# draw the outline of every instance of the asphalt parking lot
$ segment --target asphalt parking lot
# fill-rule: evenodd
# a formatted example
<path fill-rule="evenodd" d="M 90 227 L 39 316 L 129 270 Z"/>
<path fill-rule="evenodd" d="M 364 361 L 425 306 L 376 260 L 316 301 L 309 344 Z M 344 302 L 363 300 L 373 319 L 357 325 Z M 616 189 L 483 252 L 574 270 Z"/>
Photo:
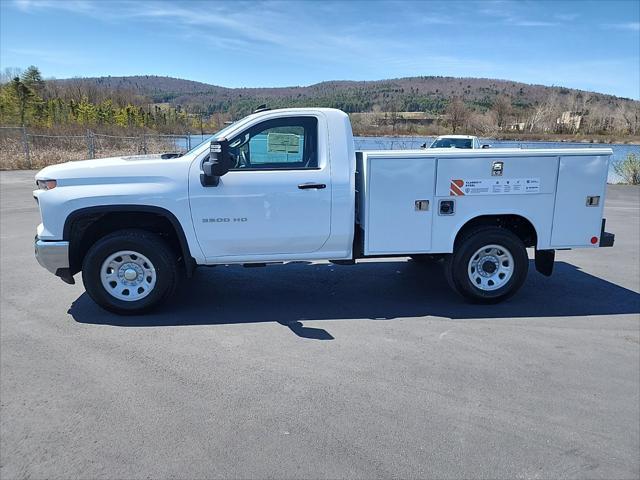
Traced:
<path fill-rule="evenodd" d="M 353 266 L 291 264 L 257 269 L 230 267 L 201 269 L 164 309 L 145 317 L 118 317 L 98 309 L 84 293 L 81 281 L 70 287 L 41 268 L 33 257 L 33 237 L 39 216 L 31 194 L 34 172 L 1 172 L 0 478 L 17 478 L 603 478 L 639 478 L 640 472 L 640 188 L 610 185 L 605 209 L 609 230 L 616 234 L 615 248 L 558 252 L 555 276 L 546 279 L 532 270 L 520 294 L 504 304 L 483 307 L 466 304 L 449 291 L 437 265 L 424 266 L 408 260 L 371 261 Z"/>

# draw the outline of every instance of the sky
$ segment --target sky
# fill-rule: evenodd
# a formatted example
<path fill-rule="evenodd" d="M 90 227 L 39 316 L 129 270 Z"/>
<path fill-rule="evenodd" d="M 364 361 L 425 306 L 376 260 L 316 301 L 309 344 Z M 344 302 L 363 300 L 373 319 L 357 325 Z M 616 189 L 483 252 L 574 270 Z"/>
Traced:
<path fill-rule="evenodd" d="M 347 1 L 341 2 L 309 0 L 263 2 L 106 0 L 0 0 L 0 68 L 38 66 L 45 77 L 67 78 L 79 76 L 162 75 L 195 80 L 228 87 L 260 87 L 306 85 L 329 80 L 372 80 L 424 75 L 495 78 L 576 88 L 640 100 L 640 0 L 591 2 L 585 1 Z"/>

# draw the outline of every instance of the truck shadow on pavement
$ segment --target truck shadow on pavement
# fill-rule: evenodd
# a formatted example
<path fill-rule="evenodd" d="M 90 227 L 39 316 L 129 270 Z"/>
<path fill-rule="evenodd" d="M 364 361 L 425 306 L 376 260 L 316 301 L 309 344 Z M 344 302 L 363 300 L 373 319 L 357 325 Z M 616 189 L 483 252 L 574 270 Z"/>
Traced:
<path fill-rule="evenodd" d="M 366 261 L 353 266 L 339 266 L 331 264 L 298 264 L 276 265 L 263 268 L 246 268 L 239 266 L 224 266 L 198 269 L 192 279 L 184 284 L 175 296 L 152 313 L 141 316 L 119 316 L 103 311 L 84 292 L 72 305 L 69 312 L 78 323 L 127 327 L 152 327 L 235 324 L 269 322 L 278 322 L 300 337 L 319 340 L 330 340 L 335 337 L 323 329 L 304 326 L 303 321 L 351 319 L 388 320 L 398 318 L 434 316 L 452 319 L 491 319 L 529 317 L 565 317 L 640 313 L 640 294 L 584 272 L 569 263 L 556 262 L 554 274 L 548 278 L 537 273 L 532 262 L 527 281 L 515 297 L 498 305 L 476 305 L 467 303 L 447 287 L 440 265 L 403 261 Z"/>

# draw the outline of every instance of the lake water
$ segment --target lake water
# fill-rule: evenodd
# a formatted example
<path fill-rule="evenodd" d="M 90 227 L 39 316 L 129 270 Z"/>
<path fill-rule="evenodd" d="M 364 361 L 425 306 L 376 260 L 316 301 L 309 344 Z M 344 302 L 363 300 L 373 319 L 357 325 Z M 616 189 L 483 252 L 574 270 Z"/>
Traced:
<path fill-rule="evenodd" d="M 630 153 L 634 153 L 640 157 L 640 145 L 601 144 L 597 143 L 532 141 L 527 142 L 486 139 L 481 139 L 481 144 L 489 144 L 494 148 L 511 148 L 534 149 L 549 148 L 553 149 L 558 148 L 611 148 L 613 152 L 612 163 L 623 159 Z M 436 137 L 355 137 L 355 144 L 356 150 L 367 150 L 408 149 L 416 149 L 425 143 L 429 145 Z M 611 166 L 608 181 L 611 183 L 616 183 L 621 180 L 613 171 Z"/>
<path fill-rule="evenodd" d="M 533 149 L 546 148 L 595 148 L 600 147 L 611 148 L 613 152 L 612 162 L 622 160 L 630 153 L 634 153 L 640 157 L 640 145 L 630 145 L 572 142 L 556 142 L 532 141 L 524 142 L 499 140 L 484 138 L 480 142 L 484 144 L 489 144 L 494 148 L 520 148 L 525 149 L 529 148 Z M 354 137 L 355 145 L 356 150 L 386 150 L 409 149 L 418 149 L 425 142 L 428 146 L 433 141 L 435 137 Z M 206 139 L 209 136 L 193 135 L 191 138 L 191 145 L 194 146 Z M 608 182 L 617 184 L 620 180 L 611 167 Z"/>

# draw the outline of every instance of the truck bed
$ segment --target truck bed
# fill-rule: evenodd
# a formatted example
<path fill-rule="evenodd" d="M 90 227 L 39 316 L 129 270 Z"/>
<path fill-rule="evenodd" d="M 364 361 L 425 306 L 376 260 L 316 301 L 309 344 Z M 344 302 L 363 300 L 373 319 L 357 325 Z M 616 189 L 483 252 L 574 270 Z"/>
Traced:
<path fill-rule="evenodd" d="M 498 149 L 476 150 L 438 149 L 393 151 L 360 151 L 356 153 L 356 222 L 362 230 L 362 249 L 365 256 L 431 253 L 451 253 L 456 233 L 464 224 L 478 215 L 516 215 L 525 218 L 536 228 L 538 249 L 597 247 L 593 239 L 600 237 L 608 167 L 612 151 L 607 148 L 574 148 L 570 149 Z M 453 212 L 445 212 L 441 202 L 452 202 Z"/>

